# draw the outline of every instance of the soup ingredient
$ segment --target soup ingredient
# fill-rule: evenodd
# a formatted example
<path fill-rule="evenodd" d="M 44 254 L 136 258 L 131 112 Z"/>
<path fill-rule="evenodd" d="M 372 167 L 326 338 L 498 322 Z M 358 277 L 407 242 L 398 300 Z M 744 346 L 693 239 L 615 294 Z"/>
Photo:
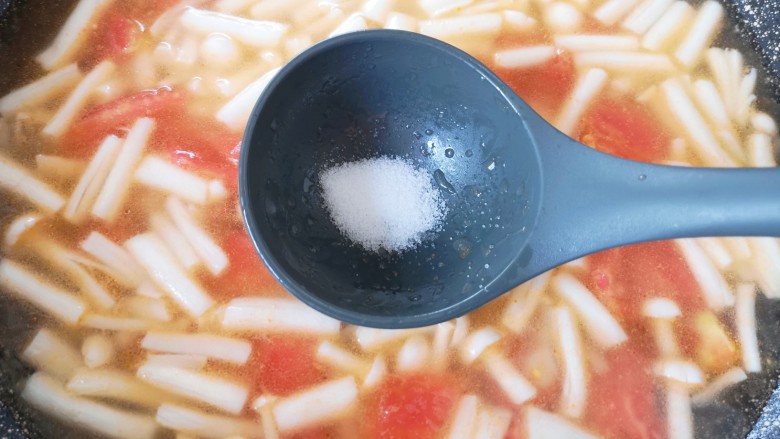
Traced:
<path fill-rule="evenodd" d="M 437 433 L 449 418 L 454 408 L 459 392 L 457 381 L 450 375 L 419 373 L 388 380 L 377 391 L 376 400 L 370 410 L 368 421 L 375 423 L 369 427 L 371 431 L 368 437 L 375 439 L 398 439 L 407 438 L 430 439 L 437 437 Z"/>
<path fill-rule="evenodd" d="M 445 216 L 446 208 L 429 175 L 404 160 L 386 157 L 382 157 L 337 165 L 327 169 L 319 175 L 325 204 L 335 224 L 348 239 L 371 251 L 385 250 L 393 252 L 407 250 L 421 243 L 426 233 L 435 231 Z"/>

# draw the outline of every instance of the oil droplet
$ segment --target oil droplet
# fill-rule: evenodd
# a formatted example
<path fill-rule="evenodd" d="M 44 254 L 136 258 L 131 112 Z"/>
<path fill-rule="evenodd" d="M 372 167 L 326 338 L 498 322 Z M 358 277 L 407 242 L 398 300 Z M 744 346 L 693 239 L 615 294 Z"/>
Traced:
<path fill-rule="evenodd" d="M 455 155 L 454 149 L 450 148 L 447 148 L 445 151 L 445 155 L 447 158 L 451 158 L 454 157 L 454 153 Z"/>
<path fill-rule="evenodd" d="M 638 178 L 640 182 L 641 181 L 645 181 L 647 177 L 645 174 L 640 174 Z"/>
<path fill-rule="evenodd" d="M 426 129 L 425 132 L 426 135 L 431 135 L 433 134 L 433 130 L 430 129 Z"/>
<path fill-rule="evenodd" d="M 439 168 L 434 173 L 434 179 L 439 186 L 441 188 L 445 190 L 452 195 L 456 193 L 455 189 L 450 182 L 449 183 L 447 179 L 443 172 Z"/>

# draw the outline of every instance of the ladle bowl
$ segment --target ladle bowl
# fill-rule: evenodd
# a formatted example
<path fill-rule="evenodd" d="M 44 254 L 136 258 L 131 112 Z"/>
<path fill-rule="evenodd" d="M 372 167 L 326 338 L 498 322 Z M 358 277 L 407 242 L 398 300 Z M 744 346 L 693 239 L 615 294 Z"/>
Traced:
<path fill-rule="evenodd" d="M 780 237 L 780 202 L 774 194 L 780 186 L 780 173 L 775 169 L 701 169 L 650 165 L 616 158 L 583 146 L 549 125 L 489 69 L 469 55 L 441 41 L 408 32 L 383 30 L 358 32 L 329 39 L 305 51 L 281 69 L 265 89 L 251 115 L 244 137 L 239 169 L 239 189 L 244 220 L 257 251 L 279 282 L 306 304 L 337 319 L 362 326 L 400 328 L 424 326 L 452 319 L 487 303 L 513 287 L 560 264 L 603 249 L 636 242 L 683 237 L 744 235 Z M 439 232 L 431 233 L 417 249 L 397 253 L 370 252 L 348 241 L 331 221 L 320 192 L 318 174 L 334 164 L 378 157 L 399 157 L 429 172 L 449 211 Z"/>

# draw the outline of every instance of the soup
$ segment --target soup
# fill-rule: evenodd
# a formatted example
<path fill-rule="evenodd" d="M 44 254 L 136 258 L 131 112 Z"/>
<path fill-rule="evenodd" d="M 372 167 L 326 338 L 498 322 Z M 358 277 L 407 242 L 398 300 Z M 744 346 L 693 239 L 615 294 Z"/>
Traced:
<path fill-rule="evenodd" d="M 281 65 L 309 46 L 327 37 L 374 27 L 421 32 L 454 44 L 480 58 L 557 128 L 602 151 L 634 160 L 690 166 L 774 166 L 775 121 L 755 105 L 756 74 L 735 50 L 710 47 L 725 19 L 722 7 L 711 0 L 695 6 L 672 0 L 536 1 L 402 0 L 221 0 L 202 2 L 80 0 L 51 45 L 33 56 L 44 72 L 0 99 L 0 189 L 15 217 L 4 229 L 0 292 L 38 317 L 40 327 L 17 353 L 34 371 L 22 384 L 21 398 L 33 408 L 93 435 L 120 438 L 185 437 L 298 438 L 694 438 L 693 408 L 713 402 L 726 390 L 765 367 L 756 332 L 756 298 L 780 296 L 780 247 L 774 238 L 713 238 L 650 243 L 614 249 L 578 260 L 542 275 L 474 313 L 430 328 L 385 330 L 348 326 L 311 310 L 283 291 L 259 260 L 243 228 L 237 204 L 237 162 L 242 132 L 253 104 Z M 454 248 L 465 259 L 470 251 Z"/>

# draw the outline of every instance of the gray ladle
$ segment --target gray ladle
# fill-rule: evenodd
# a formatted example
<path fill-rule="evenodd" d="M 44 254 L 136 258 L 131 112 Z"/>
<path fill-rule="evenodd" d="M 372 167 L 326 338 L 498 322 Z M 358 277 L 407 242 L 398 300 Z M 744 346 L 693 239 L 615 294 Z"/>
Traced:
<path fill-rule="evenodd" d="M 776 169 L 703 169 L 657 166 L 619 159 L 583 146 L 550 126 L 485 66 L 462 51 L 435 39 L 399 31 L 365 31 L 329 39 L 300 54 L 279 72 L 262 94 L 249 120 L 240 159 L 239 190 L 246 225 L 260 255 L 283 286 L 307 304 L 328 315 L 353 324 L 387 328 L 417 327 L 445 321 L 469 312 L 544 271 L 574 259 L 607 248 L 644 241 L 697 236 L 780 236 L 780 172 Z M 347 242 L 332 223 L 323 205 L 317 182 L 318 172 L 331 164 L 381 156 L 400 156 L 429 171 L 439 186 L 449 211 L 442 230 L 416 250 L 395 254 L 369 253 Z"/>

